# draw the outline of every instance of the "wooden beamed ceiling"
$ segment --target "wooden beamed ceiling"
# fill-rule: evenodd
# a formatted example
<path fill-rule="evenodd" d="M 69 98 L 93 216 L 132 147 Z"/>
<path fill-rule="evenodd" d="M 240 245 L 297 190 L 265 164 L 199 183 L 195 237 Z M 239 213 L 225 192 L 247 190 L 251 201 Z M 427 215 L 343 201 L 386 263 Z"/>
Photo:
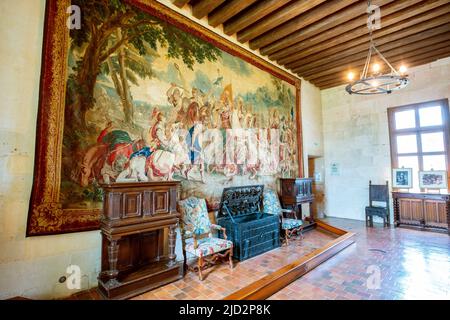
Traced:
<path fill-rule="evenodd" d="M 228 35 L 235 35 L 238 42 L 247 43 L 251 49 L 258 50 L 262 54 L 322 89 L 344 84 L 348 81 L 346 77 L 350 70 L 357 76 L 362 71 L 369 46 L 369 39 L 367 25 L 367 0 L 361 0 L 171 0 L 178 7 L 189 6 L 194 17 L 201 19 L 205 18 L 212 27 L 222 27 L 223 32 Z M 450 55 L 450 0 L 372 0 L 371 3 L 381 7 L 381 28 L 373 32 L 374 41 L 377 47 L 395 68 L 402 64 L 411 67 L 431 62 Z M 381 60 L 381 67 L 387 68 Z"/>

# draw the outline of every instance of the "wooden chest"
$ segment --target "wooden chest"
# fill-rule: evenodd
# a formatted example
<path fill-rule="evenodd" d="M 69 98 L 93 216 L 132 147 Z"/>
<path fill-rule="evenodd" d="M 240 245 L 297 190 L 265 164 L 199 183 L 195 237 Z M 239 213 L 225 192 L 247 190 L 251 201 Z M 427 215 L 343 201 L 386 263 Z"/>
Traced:
<path fill-rule="evenodd" d="M 228 239 L 234 242 L 233 257 L 242 261 L 276 248 L 280 246 L 279 231 L 279 217 L 276 215 L 267 214 L 262 211 L 263 205 L 263 194 L 264 186 L 260 185 L 248 186 L 225 188 L 223 192 L 218 215 L 217 223 L 226 228 Z"/>

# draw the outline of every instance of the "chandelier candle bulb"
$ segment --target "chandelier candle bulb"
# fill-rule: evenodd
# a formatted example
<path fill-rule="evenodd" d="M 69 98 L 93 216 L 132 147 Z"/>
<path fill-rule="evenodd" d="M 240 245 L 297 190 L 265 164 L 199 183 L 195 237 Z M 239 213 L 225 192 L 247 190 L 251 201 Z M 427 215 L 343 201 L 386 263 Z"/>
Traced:
<path fill-rule="evenodd" d="M 377 63 L 375 63 L 372 68 L 375 73 L 378 73 L 380 70 L 380 65 Z"/>
<path fill-rule="evenodd" d="M 407 69 L 407 67 L 403 65 L 402 64 L 399 68 L 399 73 L 402 74 L 406 73 Z"/>
<path fill-rule="evenodd" d="M 353 81 L 354 77 L 354 73 L 353 72 L 349 72 L 347 76 L 347 77 L 349 81 Z"/>

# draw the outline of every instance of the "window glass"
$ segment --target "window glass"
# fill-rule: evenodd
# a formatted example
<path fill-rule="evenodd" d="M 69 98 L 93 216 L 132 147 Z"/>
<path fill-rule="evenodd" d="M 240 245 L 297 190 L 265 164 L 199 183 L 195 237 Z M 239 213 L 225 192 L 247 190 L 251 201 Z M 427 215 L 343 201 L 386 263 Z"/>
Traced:
<path fill-rule="evenodd" d="M 444 147 L 444 139 L 443 132 L 435 132 L 431 133 L 425 133 L 421 134 L 422 151 L 425 152 L 441 152 L 445 150 Z"/>
<path fill-rule="evenodd" d="M 439 106 L 435 106 L 431 107 L 427 107 L 421 108 L 419 110 L 420 127 L 443 125 L 442 124 L 442 118 L 441 107 Z"/>
<path fill-rule="evenodd" d="M 396 107 L 388 111 L 390 126 L 391 155 L 393 164 L 398 168 L 411 168 L 413 172 L 412 183 L 413 181 L 413 189 L 419 191 L 419 170 L 429 171 L 432 170 L 446 170 L 450 171 L 448 164 L 450 161 L 447 157 L 449 148 L 447 138 L 450 135 L 449 128 L 446 123 L 449 116 L 448 112 L 447 101 L 441 101 L 418 103 L 411 105 Z"/>
<path fill-rule="evenodd" d="M 395 112 L 395 126 L 397 130 L 401 129 L 414 128 L 416 127 L 415 118 L 415 111 L 413 110 L 406 110 L 408 111 L 403 111 Z"/>
<path fill-rule="evenodd" d="M 417 151 L 417 137 L 414 133 L 413 135 L 398 135 L 397 138 L 397 151 L 399 154 L 406 153 L 416 153 Z"/>
<path fill-rule="evenodd" d="M 443 155 L 431 155 L 429 156 L 423 156 L 423 168 L 425 171 L 434 170 L 446 170 L 446 165 L 445 156 Z"/>

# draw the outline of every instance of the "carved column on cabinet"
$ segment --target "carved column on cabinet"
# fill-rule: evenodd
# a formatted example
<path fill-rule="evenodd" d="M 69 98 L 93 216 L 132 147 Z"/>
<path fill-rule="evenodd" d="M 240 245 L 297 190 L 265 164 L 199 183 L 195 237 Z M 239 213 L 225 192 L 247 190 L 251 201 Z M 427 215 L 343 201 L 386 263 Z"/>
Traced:
<path fill-rule="evenodd" d="M 393 206 L 394 212 L 394 224 L 397 228 L 398 224 L 399 226 L 400 216 L 399 199 L 395 197 L 394 198 Z"/>
<path fill-rule="evenodd" d="M 175 264 L 176 254 L 175 255 L 176 237 L 176 230 L 177 224 L 173 225 L 172 224 L 169 228 L 169 232 L 168 236 L 169 236 L 168 242 L 169 246 L 169 256 L 168 254 L 169 261 L 169 265 L 171 265 Z"/>
<path fill-rule="evenodd" d="M 446 212 L 448 228 L 448 233 L 450 236 L 450 197 L 446 197 Z"/>
<path fill-rule="evenodd" d="M 109 287 L 113 287 L 117 285 L 118 284 L 117 280 L 118 272 L 117 266 L 118 256 L 119 247 L 118 243 L 118 239 L 107 239 L 109 240 L 108 249 L 108 254 L 109 270 L 107 273 L 109 277 L 107 284 Z"/>

